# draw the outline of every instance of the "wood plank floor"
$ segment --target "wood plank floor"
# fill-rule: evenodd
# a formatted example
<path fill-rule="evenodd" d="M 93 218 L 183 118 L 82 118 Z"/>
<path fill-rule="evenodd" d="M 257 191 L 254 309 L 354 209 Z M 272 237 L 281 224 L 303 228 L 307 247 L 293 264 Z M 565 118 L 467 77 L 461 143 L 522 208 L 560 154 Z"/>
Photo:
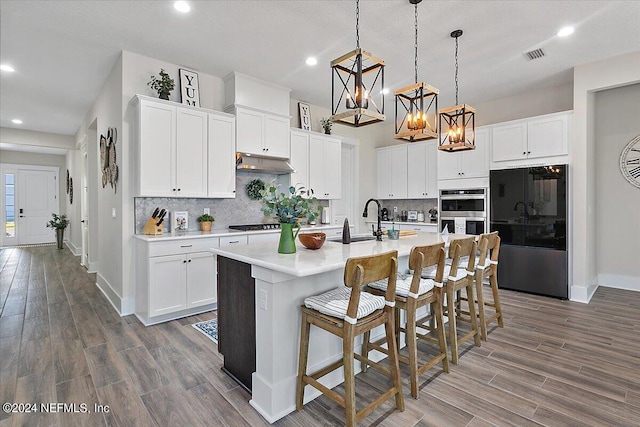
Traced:
<path fill-rule="evenodd" d="M 120 318 L 95 285 L 95 275 L 88 274 L 67 249 L 41 248 L 3 248 L 0 252 L 0 402 L 53 402 L 109 405 L 109 413 L 50 413 L 8 414 L 0 411 L 0 427 L 15 426 L 264 426 L 268 425 L 248 403 L 249 395 L 220 371 L 222 361 L 215 344 L 190 326 L 194 322 L 215 317 L 215 312 L 145 328 L 133 315 Z M 402 365 L 406 410 L 400 414 L 390 401 L 367 417 L 360 425 L 403 426 L 487 426 L 491 425 L 606 426 L 640 426 L 640 293 L 601 287 L 588 305 L 501 290 L 506 327 L 491 329 L 488 342 L 479 347 L 463 344 L 461 362 L 447 375 L 434 368 L 421 377 L 419 400 L 410 398 L 406 367 Z M 344 424 L 343 410 L 323 396 L 275 424 L 281 426 L 331 426 Z M 363 403 L 385 387 L 387 380 L 372 369 L 356 378 L 359 401 Z"/>

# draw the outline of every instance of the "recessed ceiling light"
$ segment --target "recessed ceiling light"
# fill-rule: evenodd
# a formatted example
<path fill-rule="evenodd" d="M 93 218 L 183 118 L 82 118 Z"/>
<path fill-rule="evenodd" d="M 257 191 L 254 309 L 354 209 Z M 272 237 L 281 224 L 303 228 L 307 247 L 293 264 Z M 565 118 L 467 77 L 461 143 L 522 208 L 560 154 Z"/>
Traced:
<path fill-rule="evenodd" d="M 14 119 L 13 118 L 12 123 L 17 124 L 22 124 L 23 122 L 22 120 L 18 119 Z"/>
<path fill-rule="evenodd" d="M 389 89 L 387 88 L 383 88 L 381 91 L 382 94 L 385 95 L 389 93 Z"/>
<path fill-rule="evenodd" d="M 2 64 L 1 66 L 0 64 L 0 70 L 7 72 L 13 72 L 16 70 L 11 66 L 6 64 Z"/>
<path fill-rule="evenodd" d="M 175 1 L 174 4 L 174 8 L 178 11 L 184 13 L 186 13 L 190 11 L 190 5 L 185 1 Z"/>
<path fill-rule="evenodd" d="M 558 31 L 557 36 L 561 37 L 565 37 L 573 33 L 574 32 L 574 28 L 570 26 L 566 27 L 564 27 Z"/>
<path fill-rule="evenodd" d="M 311 57 L 307 58 L 306 61 L 305 61 L 307 65 L 312 66 L 316 65 L 318 61 L 317 60 L 315 57 Z"/>

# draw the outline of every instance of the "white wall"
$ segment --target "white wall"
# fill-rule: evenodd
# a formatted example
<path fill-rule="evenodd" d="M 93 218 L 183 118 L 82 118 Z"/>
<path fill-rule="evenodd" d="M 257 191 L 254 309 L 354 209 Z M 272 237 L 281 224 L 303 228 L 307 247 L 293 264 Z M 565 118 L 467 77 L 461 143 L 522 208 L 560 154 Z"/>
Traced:
<path fill-rule="evenodd" d="M 640 134 L 640 84 L 598 92 L 595 97 L 595 150 L 597 161 L 597 167 L 595 172 L 596 182 L 597 273 L 599 285 L 640 291 L 640 265 L 638 261 L 640 252 L 640 222 L 638 218 L 640 211 L 640 189 L 633 186 L 625 180 L 619 169 L 620 154 L 629 141 Z"/>
<path fill-rule="evenodd" d="M 94 147 L 90 152 L 94 158 L 92 164 L 98 165 L 99 152 L 96 148 L 99 140 L 91 141 L 86 138 L 93 133 L 88 129 L 94 122 L 97 126 L 97 138 L 102 134 L 106 135 L 108 127 L 114 127 L 118 129 L 117 152 L 117 162 L 119 166 L 120 174 L 117 193 L 109 186 L 102 188 L 101 184 L 97 188 L 91 188 L 98 202 L 89 211 L 91 230 L 90 235 L 92 240 L 99 249 L 97 265 L 97 283 L 121 313 L 127 297 L 126 290 L 123 285 L 122 266 L 123 204 L 121 190 L 126 184 L 129 178 L 123 165 L 128 157 L 126 153 L 126 147 L 122 142 L 121 134 L 122 126 L 122 58 L 118 58 L 99 94 L 86 116 L 76 135 L 78 145 L 87 140 L 88 147 Z M 101 182 L 101 171 L 95 167 L 87 172 L 93 176 L 93 182 Z M 114 219 L 110 213 L 115 209 L 116 215 Z"/>
<path fill-rule="evenodd" d="M 19 129 L 2 127 L 0 130 L 0 143 L 7 144 L 11 144 L 28 145 L 40 147 L 46 147 L 64 149 L 75 149 L 75 141 L 73 136 L 31 131 Z"/>
<path fill-rule="evenodd" d="M 73 178 L 73 203 L 70 203 L 69 196 L 65 194 L 66 211 L 70 222 L 67 235 L 66 236 L 69 249 L 77 256 L 81 254 L 82 247 L 81 222 L 81 207 L 83 190 L 82 185 L 81 155 L 79 150 L 69 150 L 65 159 L 66 168 L 69 172 L 70 178 Z M 61 171 L 61 185 L 66 179 L 66 171 Z M 66 188 L 66 181 L 64 183 Z"/>
<path fill-rule="evenodd" d="M 596 203 L 598 203 L 596 191 L 596 171 L 599 165 L 596 161 L 595 115 L 594 100 L 596 92 L 640 82 L 640 51 L 574 67 L 574 113 L 572 137 L 569 148 L 571 160 L 570 179 L 572 189 L 571 200 L 571 231 L 572 239 L 571 282 L 570 299 L 587 303 L 597 288 L 597 237 Z"/>
<path fill-rule="evenodd" d="M 540 115 L 571 110 L 573 109 L 573 83 L 567 83 L 562 85 L 526 92 L 511 96 L 493 100 L 479 104 L 474 104 L 473 107 L 477 109 L 476 120 L 476 126 L 481 126 Z"/>

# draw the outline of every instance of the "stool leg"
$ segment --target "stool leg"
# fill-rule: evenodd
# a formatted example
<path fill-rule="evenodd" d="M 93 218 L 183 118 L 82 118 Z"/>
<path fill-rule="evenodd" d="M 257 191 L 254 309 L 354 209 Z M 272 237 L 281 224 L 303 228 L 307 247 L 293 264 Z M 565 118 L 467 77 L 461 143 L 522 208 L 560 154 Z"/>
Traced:
<path fill-rule="evenodd" d="M 400 329 L 401 325 L 400 318 L 400 310 L 394 310 L 395 331 L 397 347 L 399 350 L 401 342 L 401 334 Z M 407 338 L 405 334 L 405 336 L 405 345 Z"/>
<path fill-rule="evenodd" d="M 453 289 L 454 285 L 452 281 L 448 281 L 446 285 L 447 289 L 446 293 L 447 299 L 447 311 L 449 327 L 449 337 L 451 348 L 451 360 L 456 366 L 458 363 L 458 344 L 457 339 L 456 316 L 454 298 L 454 291 Z"/>
<path fill-rule="evenodd" d="M 406 326 L 406 336 L 409 358 L 411 395 L 414 399 L 418 399 L 418 391 L 417 380 L 418 374 L 417 348 L 416 325 L 416 301 L 412 297 L 407 303 L 406 315 L 407 319 Z"/>
<path fill-rule="evenodd" d="M 443 303 L 442 298 L 440 293 L 440 296 L 436 302 L 431 304 L 433 316 L 435 320 L 437 328 L 437 332 L 440 350 L 444 356 L 442 362 L 444 372 L 449 373 L 450 371 L 445 334 L 443 311 Z"/>
<path fill-rule="evenodd" d="M 395 314 L 390 311 L 395 310 L 385 306 L 385 310 L 387 313 L 387 321 L 385 324 L 385 329 L 389 355 L 388 355 L 390 366 L 391 377 L 396 391 L 395 397 L 396 403 L 396 408 L 401 411 L 404 411 L 404 403 L 402 391 L 402 386 L 400 376 L 398 354 L 398 347 L 396 346 L 395 331 Z"/>
<path fill-rule="evenodd" d="M 484 273 L 482 270 L 478 269 L 475 274 L 476 291 L 478 303 L 477 307 L 480 321 L 480 325 L 481 336 L 482 340 L 487 341 L 487 327 L 485 313 L 484 305 L 483 286 L 483 279 Z"/>
<path fill-rule="evenodd" d="M 503 318 L 501 308 L 498 288 L 497 279 L 497 272 L 494 268 L 490 277 L 490 282 L 492 290 L 494 306 L 495 310 L 497 314 L 498 324 L 499 327 L 504 327 L 503 322 Z"/>
<path fill-rule="evenodd" d="M 347 325 L 347 322 L 345 322 L 343 341 L 343 354 L 344 374 L 345 380 L 344 384 L 345 392 L 344 399 L 345 397 L 346 427 L 354 427 L 356 423 L 355 384 L 354 369 L 354 329 L 352 325 Z"/>
<path fill-rule="evenodd" d="M 473 280 L 468 277 L 466 289 L 469 309 L 470 314 L 472 330 L 475 332 L 474 337 L 474 341 L 476 346 L 481 346 L 480 333 L 478 327 L 478 320 L 476 314 L 475 307 L 475 303 L 473 287 Z"/>
<path fill-rule="evenodd" d="M 301 318 L 301 329 L 300 346 L 298 370 L 296 398 L 296 408 L 298 411 L 302 410 L 305 384 L 303 382 L 303 377 L 306 373 L 308 357 L 309 338 L 310 330 L 310 325 L 307 320 L 307 314 L 303 312 Z"/>
<path fill-rule="evenodd" d="M 364 334 L 363 338 L 362 351 L 362 355 L 363 357 L 368 359 L 369 352 L 370 352 L 369 348 L 370 340 L 370 331 L 366 331 Z M 362 372 L 366 372 L 368 368 L 368 364 L 365 361 L 361 361 L 361 370 Z"/>

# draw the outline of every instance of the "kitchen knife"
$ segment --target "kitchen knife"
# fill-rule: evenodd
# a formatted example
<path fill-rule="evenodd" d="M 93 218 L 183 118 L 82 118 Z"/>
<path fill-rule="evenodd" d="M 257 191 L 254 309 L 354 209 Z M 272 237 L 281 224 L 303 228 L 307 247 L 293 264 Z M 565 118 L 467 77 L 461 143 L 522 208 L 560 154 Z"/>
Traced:
<path fill-rule="evenodd" d="M 160 210 L 160 209 L 158 206 L 154 211 L 152 215 L 152 218 L 156 218 L 156 217 L 158 214 Z"/>
<path fill-rule="evenodd" d="M 163 222 L 164 218 L 166 214 L 166 211 L 163 209 L 161 212 L 161 213 L 158 218 L 159 220 L 156 224 L 156 226 L 160 226 Z"/>

